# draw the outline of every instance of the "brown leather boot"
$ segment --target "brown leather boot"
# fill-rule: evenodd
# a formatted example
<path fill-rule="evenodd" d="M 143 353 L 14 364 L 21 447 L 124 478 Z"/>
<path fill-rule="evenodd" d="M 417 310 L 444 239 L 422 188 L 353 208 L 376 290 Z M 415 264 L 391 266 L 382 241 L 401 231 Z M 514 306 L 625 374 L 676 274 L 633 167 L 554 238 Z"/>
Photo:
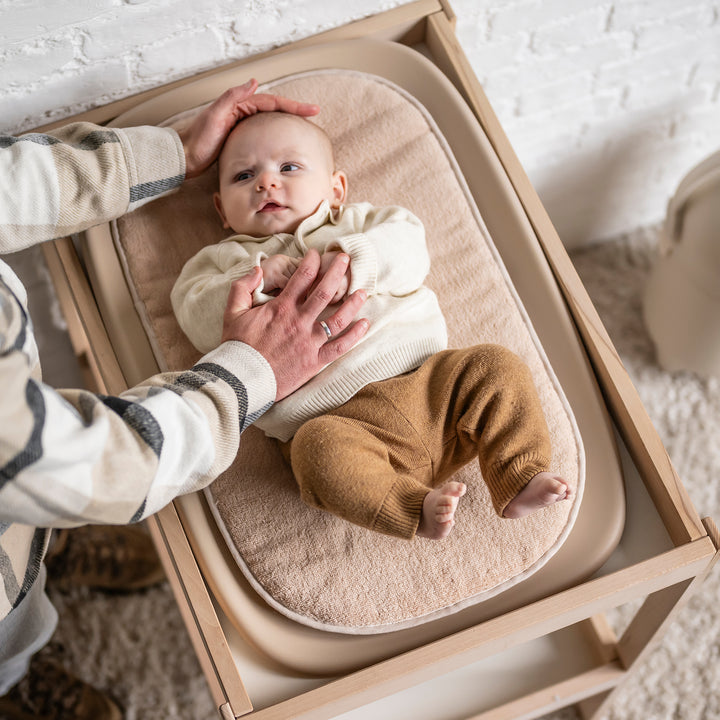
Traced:
<path fill-rule="evenodd" d="M 140 526 L 96 526 L 90 525 L 68 530 L 60 530 L 45 559 L 49 575 L 54 586 L 65 587 L 79 585 L 97 589 L 115 591 L 130 591 L 142 589 L 157 584 L 165 579 L 165 575 L 149 534 Z"/>
<path fill-rule="evenodd" d="M 45 720 L 122 720 L 123 714 L 117 704 L 108 696 L 72 675 L 56 662 L 36 656 L 31 662 L 28 674 L 6 695 L 0 698 L 0 717 L 4 720 L 36 720 L 41 717 Z"/>

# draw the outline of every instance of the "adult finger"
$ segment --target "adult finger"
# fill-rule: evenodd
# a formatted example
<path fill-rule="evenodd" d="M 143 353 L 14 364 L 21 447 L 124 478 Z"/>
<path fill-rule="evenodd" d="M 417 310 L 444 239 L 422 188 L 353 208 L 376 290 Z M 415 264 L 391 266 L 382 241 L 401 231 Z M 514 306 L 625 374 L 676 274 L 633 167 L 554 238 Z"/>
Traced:
<path fill-rule="evenodd" d="M 361 338 L 365 335 L 369 328 L 369 320 L 362 318 L 348 327 L 346 331 L 338 337 L 334 337 L 323 345 L 318 352 L 318 358 L 323 366 L 337 359 L 354 347 Z"/>
<path fill-rule="evenodd" d="M 251 101 L 258 112 L 267 112 L 276 111 L 294 114 L 304 116 L 310 116 L 317 115 L 320 111 L 320 107 L 315 104 L 307 103 L 294 100 L 280 96 L 265 94 L 258 94 L 253 96 Z"/>
<path fill-rule="evenodd" d="M 278 298 L 284 300 L 293 302 L 299 304 L 303 302 L 318 274 L 320 269 L 321 261 L 320 255 L 316 249 L 310 248 L 289 280 L 288 283 Z"/>
<path fill-rule="evenodd" d="M 223 318 L 223 326 L 222 341 L 231 340 L 235 339 L 234 334 L 234 324 L 238 317 L 239 317 L 251 309 L 253 300 L 252 295 L 254 291 L 259 285 L 262 278 L 262 272 L 259 267 L 255 267 L 252 271 L 245 276 L 234 281 L 231 286 Z"/>
<path fill-rule="evenodd" d="M 324 321 L 328 328 L 333 338 L 341 334 L 350 324 L 356 317 L 360 309 L 368 297 L 365 290 L 359 289 L 349 297 L 343 301 L 342 305 L 330 316 L 324 319 Z"/>
<path fill-rule="evenodd" d="M 255 113 L 277 111 L 306 116 L 312 116 L 320 113 L 320 107 L 315 104 L 298 101 L 280 96 L 261 93 L 255 95 L 258 85 L 257 80 L 253 78 L 242 85 L 233 87 L 227 90 L 213 102 L 209 109 L 227 117 L 233 118 L 233 124 L 242 118 Z"/>
<path fill-rule="evenodd" d="M 309 295 L 306 300 L 303 307 L 304 312 L 312 318 L 317 318 L 320 314 L 331 302 L 347 270 L 350 258 L 346 253 L 339 253 L 333 260 L 328 269 Z M 320 260 L 318 255 L 318 269 Z M 297 270 L 300 271 L 301 265 Z"/>
<path fill-rule="evenodd" d="M 223 114 L 235 114 L 241 105 L 253 96 L 258 86 L 256 78 L 252 78 L 244 84 L 232 87 L 224 92 L 213 102 L 211 106 Z"/>

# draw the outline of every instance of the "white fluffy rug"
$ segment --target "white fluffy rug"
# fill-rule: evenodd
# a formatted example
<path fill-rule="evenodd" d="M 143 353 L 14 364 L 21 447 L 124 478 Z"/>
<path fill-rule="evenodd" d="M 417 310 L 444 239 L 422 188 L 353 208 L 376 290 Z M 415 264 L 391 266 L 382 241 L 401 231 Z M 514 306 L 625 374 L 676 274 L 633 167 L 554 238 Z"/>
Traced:
<path fill-rule="evenodd" d="M 77 589 L 67 594 L 49 588 L 60 613 L 60 624 L 50 649 L 80 676 L 112 693 L 125 707 L 127 720 L 152 720 L 171 717 L 181 720 L 215 720 L 217 715 L 168 586 L 129 596 L 109 596 Z M 688 373 L 668 374 L 656 366 L 652 347 L 642 324 L 640 311 L 641 291 L 655 254 L 655 227 L 578 252 L 573 258 L 593 300 L 701 516 L 709 515 L 720 521 L 720 381 L 704 381 Z M 618 691 L 607 716 L 608 720 L 720 719 L 720 657 L 720 567 L 716 570 L 638 672 Z M 577 714 L 570 709 L 547 716 L 555 720 L 576 720 Z"/>
<path fill-rule="evenodd" d="M 642 290 L 656 254 L 657 228 L 650 228 L 575 254 L 573 260 L 664 444 L 676 469 L 701 517 L 709 516 L 720 522 L 720 380 L 703 380 L 690 373 L 667 373 L 657 366 L 652 345 L 641 320 Z M 618 689 L 604 718 L 608 720 L 718 720 L 720 716 L 720 619 L 720 566 L 716 566 L 705 583 L 664 636 L 661 643 L 634 674 Z M 568 711 L 547 716 L 555 720 L 575 720 L 577 714 Z"/>

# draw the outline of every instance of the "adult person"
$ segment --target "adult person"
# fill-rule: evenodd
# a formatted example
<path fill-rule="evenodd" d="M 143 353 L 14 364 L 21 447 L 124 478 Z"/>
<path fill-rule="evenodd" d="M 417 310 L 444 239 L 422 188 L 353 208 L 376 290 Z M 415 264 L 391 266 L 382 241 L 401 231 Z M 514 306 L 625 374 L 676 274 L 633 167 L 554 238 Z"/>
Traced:
<path fill-rule="evenodd" d="M 49 640 L 58 618 L 44 591 L 46 575 L 43 559 L 50 537 L 49 529 L 94 524 L 118 525 L 141 521 L 180 494 L 204 488 L 234 459 L 242 431 L 268 409 L 354 345 L 367 330 L 367 321 L 353 321 L 365 298 L 362 292 L 350 297 L 327 321 L 332 339 L 316 320 L 334 296 L 347 268 L 348 256 L 342 256 L 322 275 L 317 252 L 305 260 L 284 292 L 273 302 L 251 311 L 251 295 L 262 279 L 259 271 L 233 285 L 225 312 L 222 343 L 188 371 L 158 375 L 114 398 L 79 390 L 54 390 L 39 381 L 39 362 L 24 288 L 9 266 L 0 260 L 0 483 L 0 697 L 0 716 L 23 717 L 116 719 L 122 716 L 117 706 L 102 694 L 61 672 L 52 679 L 27 673 L 31 657 Z M 49 133 L 0 138 L 0 255 L 74 232 L 121 215 L 176 188 L 186 178 L 197 176 L 215 160 L 228 133 L 243 116 L 273 109 L 303 115 L 316 114 L 318 107 L 256 93 L 257 83 L 252 80 L 223 94 L 180 133 L 164 128 L 109 129 L 78 122 Z"/>

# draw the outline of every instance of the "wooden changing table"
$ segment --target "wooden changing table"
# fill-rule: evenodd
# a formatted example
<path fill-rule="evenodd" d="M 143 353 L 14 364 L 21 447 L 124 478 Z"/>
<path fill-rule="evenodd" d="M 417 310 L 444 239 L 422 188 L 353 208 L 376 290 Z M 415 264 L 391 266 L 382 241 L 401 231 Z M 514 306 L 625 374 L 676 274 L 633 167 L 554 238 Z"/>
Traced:
<path fill-rule="evenodd" d="M 717 557 L 720 539 L 713 521 L 699 519 L 558 237 L 503 132 L 454 35 L 452 9 L 442 0 L 419 0 L 381 14 L 296 43 L 295 47 L 359 37 L 375 37 L 414 46 L 430 58 L 462 94 L 490 141 L 521 204 L 573 320 L 612 419 L 621 452 L 627 495 L 627 513 L 622 540 L 606 564 L 585 582 L 400 655 L 337 678 L 289 677 L 279 698 L 273 687 L 275 669 L 255 667 L 252 649 L 229 627 L 206 585 L 175 503 L 151 518 L 150 525 L 180 609 L 222 719 L 251 714 L 260 720 L 288 718 L 442 718 L 440 707 L 468 720 L 535 717 L 575 702 L 584 717 L 600 716 L 604 701 L 641 658 L 708 573 Z M 70 329 L 71 339 L 92 386 L 106 393 L 119 393 L 128 386 L 110 342 L 91 285 L 71 239 L 45 244 L 44 251 Z M 112 104 L 74 118 L 104 123 L 141 102 L 184 83 L 179 82 Z M 633 620 L 620 637 L 616 637 L 603 613 L 632 601 L 642 601 Z M 190 79 L 212 76 L 215 70 Z"/>

